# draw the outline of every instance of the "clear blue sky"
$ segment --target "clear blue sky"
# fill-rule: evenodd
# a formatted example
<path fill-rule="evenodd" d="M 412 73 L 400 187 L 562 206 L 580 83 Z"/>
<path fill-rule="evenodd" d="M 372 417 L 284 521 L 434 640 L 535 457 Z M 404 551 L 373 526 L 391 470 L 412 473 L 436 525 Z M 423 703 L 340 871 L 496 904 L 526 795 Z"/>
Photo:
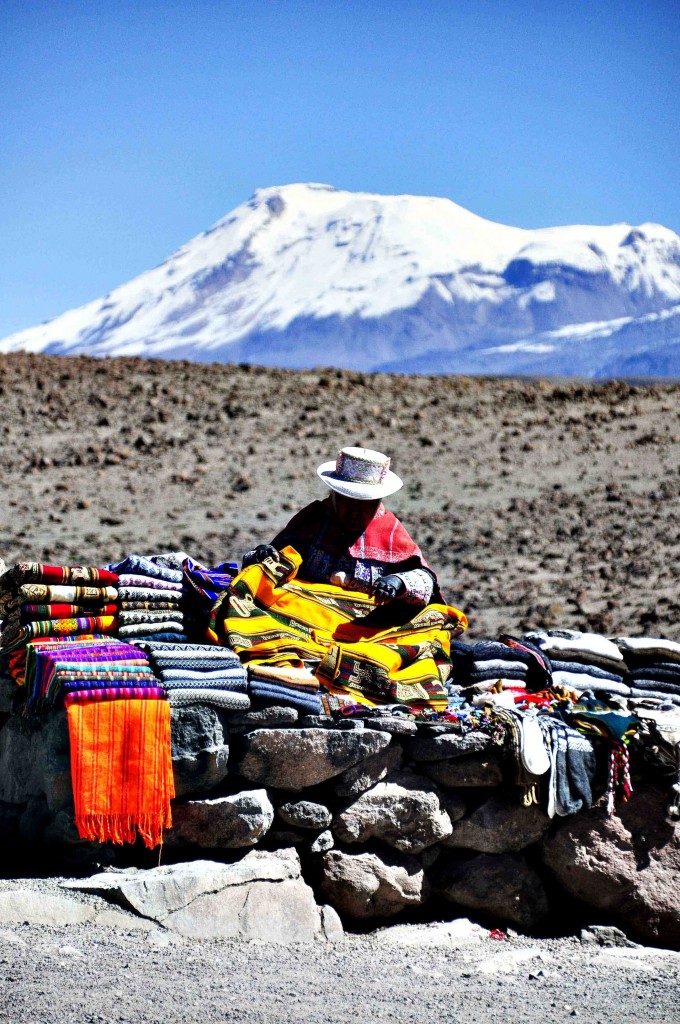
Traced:
<path fill-rule="evenodd" d="M 154 265 L 263 186 L 313 180 L 353 190 L 447 196 L 484 217 L 528 227 L 577 222 L 656 221 L 680 231 L 680 4 L 675 0 L 393 0 L 221 0 L 107 0 L 0 0 L 0 337 L 95 298 Z"/>

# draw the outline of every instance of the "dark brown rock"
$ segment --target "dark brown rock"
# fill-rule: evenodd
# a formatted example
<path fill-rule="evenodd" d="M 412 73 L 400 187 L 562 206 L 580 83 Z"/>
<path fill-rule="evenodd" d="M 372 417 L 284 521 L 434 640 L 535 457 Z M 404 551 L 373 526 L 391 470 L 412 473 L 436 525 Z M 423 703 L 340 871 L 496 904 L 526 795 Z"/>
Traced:
<path fill-rule="evenodd" d="M 488 853 L 505 853 L 518 852 L 543 838 L 550 826 L 550 819 L 536 804 L 528 807 L 508 802 L 497 796 L 493 796 L 479 807 L 468 817 L 455 823 L 449 836 L 442 841 L 448 847 L 461 848 Z"/>
<path fill-rule="evenodd" d="M 653 789 L 636 793 L 611 816 L 600 805 L 565 820 L 557 832 L 543 842 L 543 858 L 566 891 L 588 904 L 615 917 L 626 931 L 647 941 L 680 950 L 680 827 L 664 821 L 667 793 Z"/>
<path fill-rule="evenodd" d="M 548 903 L 544 887 L 537 873 L 529 868 L 521 855 L 502 854 L 498 855 L 482 854 L 465 861 L 453 860 L 443 863 L 441 857 L 434 869 L 434 887 L 446 899 L 462 908 L 484 914 L 489 920 L 512 925 L 525 930 L 533 930 L 548 914 Z"/>
<path fill-rule="evenodd" d="M 496 786 L 502 783 L 504 778 L 501 752 L 493 749 L 485 753 L 475 754 L 459 758 L 432 762 L 422 763 L 420 770 L 440 785 L 451 788 L 490 787 Z"/>
<path fill-rule="evenodd" d="M 443 733 L 420 734 L 405 743 L 406 752 L 413 760 L 423 762 L 431 762 L 457 758 L 476 753 L 485 752 L 493 747 L 492 737 L 479 731 L 474 731 L 464 734 L 454 731 L 447 731 Z"/>
<path fill-rule="evenodd" d="M 425 901 L 429 893 L 429 886 L 422 867 L 415 857 L 392 851 L 350 853 L 333 849 L 322 855 L 320 890 L 326 900 L 342 914 L 358 920 L 382 918 L 394 916 L 407 906 L 419 905 Z"/>

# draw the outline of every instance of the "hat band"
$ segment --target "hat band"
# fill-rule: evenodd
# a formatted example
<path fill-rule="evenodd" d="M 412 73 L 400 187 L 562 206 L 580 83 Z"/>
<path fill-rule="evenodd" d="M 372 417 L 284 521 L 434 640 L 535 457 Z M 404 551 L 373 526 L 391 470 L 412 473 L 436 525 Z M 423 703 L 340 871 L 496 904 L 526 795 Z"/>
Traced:
<path fill-rule="evenodd" d="M 372 485 L 378 485 L 384 482 L 388 474 L 390 462 L 389 458 L 379 462 L 349 454 L 340 451 L 336 461 L 336 477 L 348 482 Z"/>

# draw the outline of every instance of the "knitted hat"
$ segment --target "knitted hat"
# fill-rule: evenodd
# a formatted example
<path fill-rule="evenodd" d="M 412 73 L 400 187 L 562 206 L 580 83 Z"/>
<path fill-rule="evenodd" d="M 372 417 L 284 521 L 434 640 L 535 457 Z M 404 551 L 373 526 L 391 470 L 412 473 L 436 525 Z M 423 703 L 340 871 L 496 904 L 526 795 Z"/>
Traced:
<path fill-rule="evenodd" d="M 379 499 L 393 493 L 403 486 L 402 480 L 390 470 L 390 458 L 381 452 L 359 447 L 345 447 L 339 452 L 336 460 L 324 463 L 317 470 L 318 477 L 330 488 L 347 497 L 362 500 Z"/>

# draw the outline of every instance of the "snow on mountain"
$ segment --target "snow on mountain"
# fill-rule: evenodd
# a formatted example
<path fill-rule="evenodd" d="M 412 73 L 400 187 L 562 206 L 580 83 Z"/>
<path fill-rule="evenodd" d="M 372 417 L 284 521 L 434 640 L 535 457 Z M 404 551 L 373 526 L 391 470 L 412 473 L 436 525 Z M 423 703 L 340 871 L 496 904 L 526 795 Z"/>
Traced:
<path fill-rule="evenodd" d="M 680 237 L 662 225 L 569 226 L 527 230 L 490 222 L 443 198 L 350 193 L 319 184 L 295 184 L 257 191 L 253 198 L 179 249 L 163 263 L 95 301 L 0 341 L 0 353 L 15 350 L 255 362 L 290 367 L 325 365 L 410 372 L 561 373 L 584 375 L 680 375 Z"/>

